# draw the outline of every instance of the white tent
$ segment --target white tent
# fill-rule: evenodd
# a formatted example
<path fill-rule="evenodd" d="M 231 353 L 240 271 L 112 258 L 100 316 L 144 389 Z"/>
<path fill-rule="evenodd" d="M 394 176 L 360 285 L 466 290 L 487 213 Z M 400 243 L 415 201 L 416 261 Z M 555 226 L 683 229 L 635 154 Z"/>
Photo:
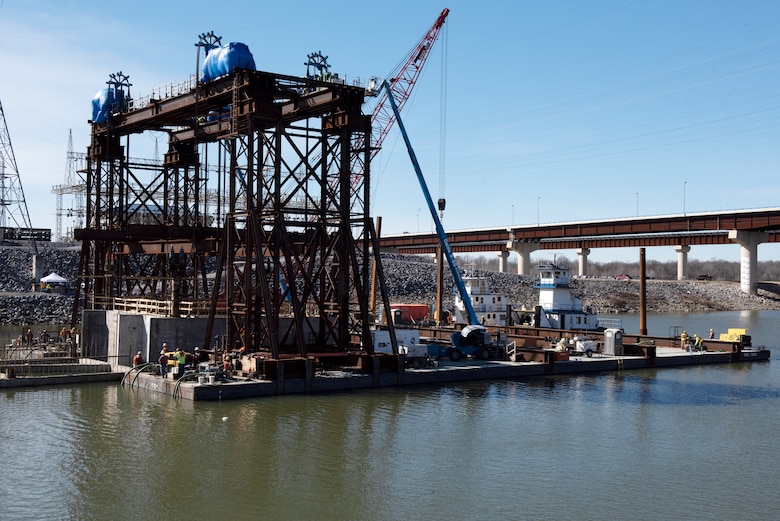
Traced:
<path fill-rule="evenodd" d="M 64 278 L 53 272 L 47 276 L 40 279 L 40 282 L 47 284 L 61 284 L 63 285 L 67 283 L 67 279 Z"/>

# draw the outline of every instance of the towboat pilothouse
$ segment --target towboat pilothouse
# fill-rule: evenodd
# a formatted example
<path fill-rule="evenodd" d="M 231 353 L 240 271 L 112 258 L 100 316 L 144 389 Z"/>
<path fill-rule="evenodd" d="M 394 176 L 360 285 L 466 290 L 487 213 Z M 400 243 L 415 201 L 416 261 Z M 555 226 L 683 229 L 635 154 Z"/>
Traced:
<path fill-rule="evenodd" d="M 571 291 L 569 269 L 557 265 L 553 263 L 539 265 L 537 278 L 534 288 L 539 289 L 539 303 L 534 314 L 534 320 L 536 327 L 556 329 L 593 331 L 608 328 L 616 328 L 620 329 L 622 325 L 619 320 L 598 320 L 594 311 L 589 307 L 583 308 L 581 299 L 572 295 Z"/>

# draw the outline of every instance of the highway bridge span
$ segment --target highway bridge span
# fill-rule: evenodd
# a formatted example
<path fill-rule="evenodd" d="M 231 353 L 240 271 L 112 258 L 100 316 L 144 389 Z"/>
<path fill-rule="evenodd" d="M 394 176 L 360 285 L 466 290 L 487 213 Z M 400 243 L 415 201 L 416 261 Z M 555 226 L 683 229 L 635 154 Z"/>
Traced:
<path fill-rule="evenodd" d="M 687 279 L 687 255 L 692 245 L 738 244 L 740 248 L 741 288 L 744 293 L 755 294 L 757 287 L 756 271 L 758 245 L 767 242 L 780 242 L 780 208 L 769 208 L 698 213 L 559 223 L 452 231 L 446 234 L 451 246 L 455 252 L 499 252 L 501 271 L 505 271 L 507 259 L 511 250 L 519 254 L 518 273 L 530 276 L 531 269 L 530 254 L 538 250 L 575 249 L 579 259 L 579 275 L 587 275 L 587 258 L 592 248 L 673 246 L 678 254 L 678 280 Z M 380 237 L 381 249 L 413 254 L 435 253 L 438 239 L 435 233 L 418 233 Z"/>

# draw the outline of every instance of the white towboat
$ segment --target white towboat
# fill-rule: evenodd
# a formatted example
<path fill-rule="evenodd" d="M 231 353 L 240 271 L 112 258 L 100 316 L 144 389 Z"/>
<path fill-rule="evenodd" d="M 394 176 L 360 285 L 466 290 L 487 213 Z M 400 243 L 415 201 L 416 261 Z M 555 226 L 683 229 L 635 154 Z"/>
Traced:
<path fill-rule="evenodd" d="M 591 331 L 622 327 L 619 320 L 599 320 L 591 307 L 583 307 L 581 299 L 573 296 L 571 292 L 569 269 L 558 266 L 553 263 L 539 265 L 534 288 L 539 290 L 539 300 L 534 309 L 514 308 L 508 301 L 505 295 L 494 292 L 489 285 L 487 278 L 476 274 L 475 270 L 467 269 L 462 277 L 467 293 L 470 296 L 475 312 L 485 326 L 524 325 L 532 327 L 581 331 Z M 454 317 L 456 323 L 468 323 L 465 305 L 457 292 L 455 296 Z"/>
<path fill-rule="evenodd" d="M 591 331 L 612 328 L 620 329 L 622 325 L 619 320 L 599 320 L 591 307 L 584 307 L 580 298 L 574 297 L 571 293 L 569 269 L 558 266 L 552 262 L 538 266 L 538 274 L 534 288 L 539 289 L 539 302 L 534 317 L 535 326 L 544 328 Z"/>
<path fill-rule="evenodd" d="M 470 298 L 475 312 L 484 326 L 503 326 L 518 322 L 508 320 L 512 312 L 512 308 L 505 296 L 494 292 L 489 286 L 487 278 L 477 275 L 475 270 L 467 267 L 462 277 L 466 291 Z M 459 293 L 455 292 L 454 322 L 468 324 L 468 317 L 465 305 Z"/>

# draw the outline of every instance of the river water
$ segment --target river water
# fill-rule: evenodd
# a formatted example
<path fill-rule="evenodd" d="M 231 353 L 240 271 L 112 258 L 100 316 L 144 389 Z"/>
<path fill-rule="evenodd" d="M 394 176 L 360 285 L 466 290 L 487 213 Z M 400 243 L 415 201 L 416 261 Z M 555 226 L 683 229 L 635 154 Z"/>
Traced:
<path fill-rule="evenodd" d="M 637 371 L 612 374 L 490 381 L 431 387 L 231 401 L 194 403 L 109 384 L 98 384 L 1 391 L 0 400 L 0 520 L 272 519 L 277 520 L 519 520 L 523 519 L 776 520 L 780 509 L 780 478 L 776 454 L 780 454 L 780 350 L 774 350 L 771 362 Z M 650 316 L 648 330 L 664 334 L 670 325 L 684 326 L 689 333 L 747 326 L 755 344 L 779 345 L 780 311 Z M 622 316 L 627 332 L 637 331 L 638 317 Z"/>

